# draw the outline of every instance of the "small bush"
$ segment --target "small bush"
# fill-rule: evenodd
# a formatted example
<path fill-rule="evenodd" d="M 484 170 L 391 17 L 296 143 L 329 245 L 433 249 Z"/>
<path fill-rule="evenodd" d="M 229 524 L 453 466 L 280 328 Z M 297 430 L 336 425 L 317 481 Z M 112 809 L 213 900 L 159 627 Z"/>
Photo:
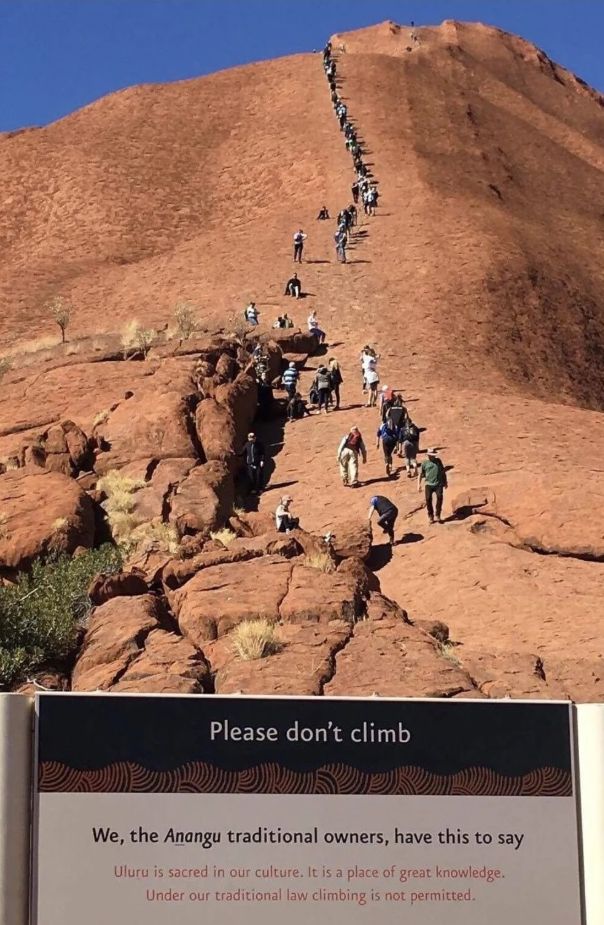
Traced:
<path fill-rule="evenodd" d="M 244 621 L 237 626 L 231 634 L 234 650 L 241 660 L 257 660 L 268 656 L 278 651 L 280 646 L 276 637 L 276 630 L 274 624 L 265 619 Z"/>
<path fill-rule="evenodd" d="M 10 370 L 11 366 L 11 359 L 8 357 L 0 357 L 0 382 L 6 373 Z"/>
<path fill-rule="evenodd" d="M 210 533 L 210 538 L 219 542 L 226 547 L 237 537 L 236 533 L 226 527 L 221 529 Z"/>
<path fill-rule="evenodd" d="M 196 312 L 196 307 L 189 301 L 181 301 L 176 304 L 174 315 L 176 329 L 181 340 L 188 340 L 197 329 Z"/>
<path fill-rule="evenodd" d="M 131 548 L 142 551 L 154 549 L 160 552 L 175 555 L 180 550 L 180 541 L 178 533 L 174 526 L 160 521 L 143 522 L 130 531 L 129 542 Z"/>
<path fill-rule="evenodd" d="M 98 412 L 95 416 L 92 423 L 93 429 L 107 422 L 109 418 L 110 414 L 110 409 L 105 409 L 105 410 Z"/>
<path fill-rule="evenodd" d="M 308 554 L 304 558 L 304 564 L 309 567 L 326 573 L 331 572 L 335 569 L 334 563 L 330 555 L 326 552 L 313 552 Z"/>
<path fill-rule="evenodd" d="M 114 540 L 119 543 L 125 543 L 130 541 L 131 535 L 141 522 L 133 513 L 136 502 L 135 493 L 145 486 L 145 481 L 131 478 L 122 474 L 119 470 L 111 470 L 97 481 L 97 489 L 101 491 L 106 495 L 106 499 L 101 505 L 107 515 L 107 520 Z"/>
<path fill-rule="evenodd" d="M 70 321 L 72 310 L 70 302 L 63 297 L 59 295 L 54 297 L 46 303 L 46 308 L 52 318 L 59 328 L 61 332 L 62 343 L 65 343 L 66 337 L 66 331 Z"/>
<path fill-rule="evenodd" d="M 86 618 L 91 607 L 87 589 L 93 577 L 100 572 L 109 573 L 120 571 L 122 559 L 119 549 L 109 543 L 74 558 L 63 556 L 45 563 L 38 561 L 34 563 L 30 573 L 21 575 L 14 585 L 0 587 L 0 688 L 6 689 L 43 664 L 62 662 L 71 656 L 77 643 L 78 624 Z"/>
<path fill-rule="evenodd" d="M 122 332 L 122 345 L 125 358 L 141 353 L 146 358 L 151 347 L 155 341 L 156 337 L 155 330 L 142 328 L 137 320 L 131 320 Z"/>

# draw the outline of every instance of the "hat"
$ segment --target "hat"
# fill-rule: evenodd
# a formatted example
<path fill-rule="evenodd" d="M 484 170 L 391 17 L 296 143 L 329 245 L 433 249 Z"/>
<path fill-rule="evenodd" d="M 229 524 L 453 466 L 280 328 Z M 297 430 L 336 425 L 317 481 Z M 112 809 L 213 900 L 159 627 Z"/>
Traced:
<path fill-rule="evenodd" d="M 289 363 L 289 367 L 291 368 L 295 368 L 296 367 L 296 363 L 294 361 L 290 361 Z"/>
<path fill-rule="evenodd" d="M 383 385 L 382 387 L 382 391 L 387 391 L 389 387 L 387 386 L 389 385 Z"/>
<path fill-rule="evenodd" d="M 378 501 L 377 496 L 371 497 L 370 504 L 373 505 Z"/>
<path fill-rule="evenodd" d="M 434 448 L 428 448 L 427 450 L 427 454 L 428 456 L 432 456 L 436 455 L 436 449 Z"/>

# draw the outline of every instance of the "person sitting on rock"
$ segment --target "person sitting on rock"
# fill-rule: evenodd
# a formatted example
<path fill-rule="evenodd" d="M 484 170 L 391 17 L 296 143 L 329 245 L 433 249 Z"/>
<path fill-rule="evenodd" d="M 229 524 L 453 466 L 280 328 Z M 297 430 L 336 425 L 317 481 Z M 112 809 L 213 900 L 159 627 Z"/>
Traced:
<path fill-rule="evenodd" d="M 292 296 L 299 299 L 301 294 L 301 283 L 296 272 L 292 276 L 287 282 L 285 288 L 284 295 L 288 296 Z"/>
<path fill-rule="evenodd" d="M 337 455 L 337 461 L 339 465 L 342 481 L 345 486 L 356 487 L 359 485 L 358 476 L 358 458 L 360 454 L 364 465 L 367 460 L 367 455 L 365 445 L 360 431 L 357 426 L 353 426 L 349 432 L 342 439 L 339 445 Z"/>
<path fill-rule="evenodd" d="M 275 520 L 277 531 L 284 533 L 289 533 L 290 531 L 299 527 L 299 518 L 293 517 L 290 512 L 290 505 L 294 499 L 291 496 L 287 495 L 281 498 L 278 506 L 275 512 Z"/>
<path fill-rule="evenodd" d="M 370 524 L 373 516 L 377 511 L 378 517 L 378 525 L 381 527 L 388 537 L 390 544 L 394 544 L 394 528 L 398 513 L 398 509 L 391 500 L 383 496 L 375 496 L 371 498 L 368 519 Z"/>
<path fill-rule="evenodd" d="M 316 311 L 312 311 L 307 320 L 308 329 L 311 334 L 317 338 L 319 344 L 324 344 L 326 335 L 324 331 L 320 328 L 317 316 Z"/>
<path fill-rule="evenodd" d="M 248 323 L 255 326 L 259 324 L 259 312 L 256 306 L 255 302 L 251 301 L 245 309 L 244 314 L 246 319 Z"/>
<path fill-rule="evenodd" d="M 317 216 L 317 220 L 329 220 L 330 216 L 327 207 L 323 205 L 318 215 Z"/>
<path fill-rule="evenodd" d="M 285 314 L 282 316 L 284 324 L 283 326 L 286 328 L 293 328 L 294 324 L 293 320 L 289 317 L 287 313 L 283 313 Z"/>
<path fill-rule="evenodd" d="M 306 415 L 310 415 L 310 410 L 307 406 L 307 402 L 303 398 L 300 392 L 296 392 L 289 400 L 287 406 L 287 420 L 291 422 L 295 420 L 301 419 Z"/>
<path fill-rule="evenodd" d="M 286 326 L 283 316 L 278 316 L 272 327 L 275 329 L 285 328 Z"/>

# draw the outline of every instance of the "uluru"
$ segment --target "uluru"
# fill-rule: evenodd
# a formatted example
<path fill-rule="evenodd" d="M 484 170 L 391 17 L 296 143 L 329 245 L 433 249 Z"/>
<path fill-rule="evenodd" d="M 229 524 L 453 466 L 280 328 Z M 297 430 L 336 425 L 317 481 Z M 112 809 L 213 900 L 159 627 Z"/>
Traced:
<path fill-rule="evenodd" d="M 48 125 L 0 134 L 0 683 L 3 688 L 206 694 L 226 693 L 600 700 L 604 694 L 603 622 L 604 504 L 604 96 L 529 41 L 491 26 L 449 20 L 438 26 L 380 25 L 331 35 L 328 50 L 277 58 L 169 84 L 144 84 L 113 93 Z M 384 403 L 399 403 L 417 429 L 419 478 L 396 448 L 387 469 L 379 428 L 390 420 Z M 341 370 L 340 401 L 318 410 L 309 399 L 333 359 Z M 343 484 L 337 456 L 358 431 L 363 437 L 357 484 Z M 443 508 L 429 519 L 425 491 L 436 458 L 446 484 Z M 283 373 L 290 369 L 311 414 L 289 415 Z M 368 513 L 385 498 L 398 510 L 391 539 Z M 360 359 L 366 346 L 374 358 L 376 407 Z M 251 478 L 250 432 L 262 449 L 257 486 Z M 278 530 L 275 512 L 284 501 L 293 518 L 291 530 Z M 284 294 L 294 271 L 300 279 L 300 298 Z M 300 264 L 292 262 L 295 233 L 303 244 Z M 274 327 L 287 312 L 293 326 Z"/>

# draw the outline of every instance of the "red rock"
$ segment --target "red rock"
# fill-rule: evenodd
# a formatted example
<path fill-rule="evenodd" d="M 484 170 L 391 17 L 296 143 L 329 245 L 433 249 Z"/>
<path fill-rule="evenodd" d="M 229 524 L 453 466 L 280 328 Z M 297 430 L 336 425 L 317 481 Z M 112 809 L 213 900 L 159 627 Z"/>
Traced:
<path fill-rule="evenodd" d="M 206 398 L 199 403 L 196 410 L 196 430 L 206 459 L 227 462 L 232 458 L 234 453 L 240 449 L 236 444 L 236 430 L 232 415 L 228 409 L 213 398 Z"/>
<path fill-rule="evenodd" d="M 366 561 L 370 554 L 372 539 L 371 529 L 366 519 L 345 520 L 338 524 L 332 539 L 332 545 L 337 557 L 344 558 L 354 557 Z"/>
<path fill-rule="evenodd" d="M 115 597 L 130 597 L 148 593 L 148 586 L 141 574 L 130 572 L 118 572 L 120 573 L 106 575 L 101 573 L 94 578 L 88 590 L 88 595 L 93 605 L 98 606 Z"/>
<path fill-rule="evenodd" d="M 203 656 L 189 641 L 175 634 L 159 629 L 153 629 L 146 638 L 144 650 L 129 666 L 119 680 L 110 688 L 115 692 L 180 693 L 202 693 L 209 682 L 209 672 L 208 665 Z"/>
<path fill-rule="evenodd" d="M 14 470 L 0 476 L 0 569 L 26 569 L 36 557 L 50 553 L 72 553 L 79 545 L 90 549 L 94 540 L 94 516 L 91 501 L 73 480 L 61 474 L 39 470 Z"/>
<path fill-rule="evenodd" d="M 327 573 L 295 563 L 287 592 L 278 609 L 283 622 L 295 623 L 316 622 L 325 623 L 334 620 L 354 621 L 361 611 L 361 596 L 357 582 L 353 576 L 339 573 Z"/>
<path fill-rule="evenodd" d="M 232 476 L 227 464 L 213 460 L 193 469 L 174 491 L 171 501 L 170 522 L 175 525 L 180 534 L 195 532 L 206 534 L 222 526 L 226 521 L 234 503 L 234 488 Z"/>

